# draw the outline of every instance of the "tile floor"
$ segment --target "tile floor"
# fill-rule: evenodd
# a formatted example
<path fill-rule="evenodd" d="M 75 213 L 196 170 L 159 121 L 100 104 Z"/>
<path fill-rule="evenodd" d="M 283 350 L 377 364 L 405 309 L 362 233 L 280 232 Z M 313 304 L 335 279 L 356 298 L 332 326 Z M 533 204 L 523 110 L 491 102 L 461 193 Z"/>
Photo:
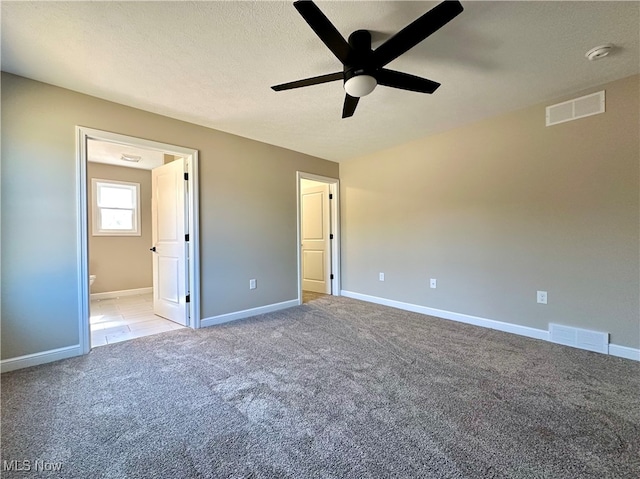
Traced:
<path fill-rule="evenodd" d="M 152 303 L 152 293 L 108 299 L 92 300 L 90 306 L 91 347 L 94 347 L 183 328 L 183 326 L 153 314 Z"/>

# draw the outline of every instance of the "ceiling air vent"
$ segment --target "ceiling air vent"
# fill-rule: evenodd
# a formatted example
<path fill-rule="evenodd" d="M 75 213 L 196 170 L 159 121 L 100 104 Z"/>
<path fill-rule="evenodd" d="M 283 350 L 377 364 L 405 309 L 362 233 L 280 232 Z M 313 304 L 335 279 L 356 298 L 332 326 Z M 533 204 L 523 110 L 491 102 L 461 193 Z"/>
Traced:
<path fill-rule="evenodd" d="M 605 91 L 601 91 L 596 93 L 584 96 L 571 100 L 546 107 L 546 126 L 550 126 L 605 112 Z"/>

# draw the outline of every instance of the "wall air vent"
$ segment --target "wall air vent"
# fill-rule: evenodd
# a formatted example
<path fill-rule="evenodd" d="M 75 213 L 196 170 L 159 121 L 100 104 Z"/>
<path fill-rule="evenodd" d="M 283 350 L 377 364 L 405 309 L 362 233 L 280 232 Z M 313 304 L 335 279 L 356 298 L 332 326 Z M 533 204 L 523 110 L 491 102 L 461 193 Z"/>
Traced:
<path fill-rule="evenodd" d="M 550 126 L 605 112 L 605 91 L 601 91 L 596 93 L 584 96 L 571 100 L 546 107 L 546 126 Z"/>
<path fill-rule="evenodd" d="M 549 340 L 552 342 L 582 349 L 608 354 L 609 352 L 609 334 L 604 332 L 595 331 L 549 323 Z"/>

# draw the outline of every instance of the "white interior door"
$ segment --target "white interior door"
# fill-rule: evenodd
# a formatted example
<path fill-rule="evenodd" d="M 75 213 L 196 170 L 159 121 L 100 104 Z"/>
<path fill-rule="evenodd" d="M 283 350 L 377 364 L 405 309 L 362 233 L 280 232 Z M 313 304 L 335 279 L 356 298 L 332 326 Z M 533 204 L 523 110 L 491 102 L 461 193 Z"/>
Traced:
<path fill-rule="evenodd" d="M 301 225 L 302 290 L 331 294 L 331 283 L 330 279 L 331 269 L 330 217 L 329 190 L 329 184 L 323 184 L 316 186 L 303 188 L 301 192 Z"/>
<path fill-rule="evenodd" d="M 185 203 L 185 181 L 184 177 L 185 167 L 184 159 L 178 159 L 152 170 L 152 196 L 153 280 L 153 306 L 155 314 L 187 326 L 187 305 L 186 301 L 187 287 L 187 244 L 185 236 L 186 226 Z"/>

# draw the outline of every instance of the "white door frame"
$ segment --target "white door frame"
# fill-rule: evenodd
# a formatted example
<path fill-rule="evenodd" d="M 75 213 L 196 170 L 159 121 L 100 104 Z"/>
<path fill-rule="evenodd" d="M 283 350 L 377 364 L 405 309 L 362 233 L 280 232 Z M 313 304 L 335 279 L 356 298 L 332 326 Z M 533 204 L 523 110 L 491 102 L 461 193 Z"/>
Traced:
<path fill-rule="evenodd" d="M 124 145 L 150 149 L 187 158 L 187 172 L 189 177 L 187 201 L 188 207 L 189 240 L 188 247 L 188 278 L 190 299 L 189 306 L 189 327 L 196 329 L 200 327 L 199 227 L 198 154 L 197 150 L 84 127 L 76 125 L 76 167 L 77 183 L 76 187 L 77 209 L 77 236 L 78 246 L 77 267 L 79 315 L 79 346 L 82 354 L 86 354 L 91 350 L 89 315 L 90 298 L 88 262 L 88 209 L 87 186 L 87 140 L 92 139 L 116 143 Z"/>
<path fill-rule="evenodd" d="M 340 296 L 341 287 L 340 260 L 340 209 L 339 205 L 340 197 L 340 190 L 339 179 L 308 173 L 297 171 L 296 176 L 297 212 L 297 240 L 296 244 L 297 250 L 298 283 L 298 305 L 302 304 L 302 278 L 301 255 L 301 240 L 302 236 L 301 231 L 301 180 L 305 179 L 328 184 L 330 193 L 334 197 L 330 201 L 331 223 L 330 228 L 334 238 L 331 242 L 331 265 L 333 277 L 331 281 L 331 294 L 335 296 Z"/>

